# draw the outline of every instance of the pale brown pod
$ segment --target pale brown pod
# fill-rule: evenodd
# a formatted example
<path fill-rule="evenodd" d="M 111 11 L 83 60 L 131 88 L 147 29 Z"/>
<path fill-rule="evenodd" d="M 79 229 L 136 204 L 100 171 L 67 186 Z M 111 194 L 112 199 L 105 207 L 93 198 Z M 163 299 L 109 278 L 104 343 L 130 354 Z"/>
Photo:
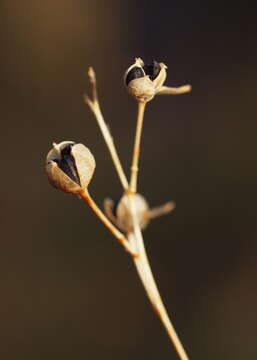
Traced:
<path fill-rule="evenodd" d="M 53 148 L 49 152 L 46 159 L 46 163 L 45 167 L 46 173 L 51 184 L 55 187 L 66 192 L 78 194 L 82 190 L 87 188 L 90 181 L 93 175 L 95 167 L 95 160 L 89 149 L 82 144 L 77 144 L 71 141 L 64 141 L 58 144 L 53 143 Z"/>
<path fill-rule="evenodd" d="M 153 61 L 149 63 L 144 63 L 142 59 L 136 58 L 134 64 L 130 66 L 126 72 L 125 71 L 124 81 L 130 94 L 135 97 L 138 101 L 145 102 L 152 100 L 155 95 L 159 90 L 163 84 L 166 79 L 166 65 L 162 63 L 158 63 L 157 61 Z"/>
<path fill-rule="evenodd" d="M 104 209 L 105 213 L 110 220 L 118 227 L 123 231 L 127 233 L 131 232 L 133 229 L 133 220 L 131 210 L 131 196 L 123 195 L 119 201 L 115 202 L 108 198 L 104 200 Z M 156 207 L 150 208 L 148 203 L 145 198 L 141 195 L 137 193 L 137 194 L 132 195 L 135 203 L 134 207 L 136 211 L 135 216 L 140 226 L 141 230 L 144 230 L 152 219 L 168 214 L 175 209 L 176 205 L 174 201 L 170 201 L 162 205 Z"/>
<path fill-rule="evenodd" d="M 126 233 L 132 232 L 133 228 L 133 223 L 131 211 L 131 200 L 129 196 L 125 194 L 121 198 L 118 202 L 114 203 L 109 199 L 105 199 L 104 204 L 105 212 L 112 222 L 117 226 Z M 139 194 L 134 194 L 133 198 L 135 209 L 135 215 L 139 224 L 141 229 L 145 229 L 148 224 L 150 220 L 149 213 L 149 206 L 147 202 L 143 196 Z"/>

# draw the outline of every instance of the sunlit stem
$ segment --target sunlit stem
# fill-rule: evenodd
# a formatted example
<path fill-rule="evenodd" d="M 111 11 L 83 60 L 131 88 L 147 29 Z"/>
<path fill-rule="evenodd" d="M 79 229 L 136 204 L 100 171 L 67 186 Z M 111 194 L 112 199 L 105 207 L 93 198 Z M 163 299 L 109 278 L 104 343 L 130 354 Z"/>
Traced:
<path fill-rule="evenodd" d="M 140 154 L 140 150 L 141 140 L 142 130 L 143 124 L 144 114 L 146 103 L 144 102 L 139 102 L 138 105 L 138 109 L 137 122 L 135 138 L 134 145 L 132 160 L 131 169 L 131 174 L 129 187 L 129 191 L 132 193 L 136 193 L 137 191 L 137 184 L 138 170 L 138 166 Z"/>
<path fill-rule="evenodd" d="M 91 66 L 88 71 L 88 76 L 91 84 L 92 90 L 92 99 L 85 95 L 84 98 L 85 103 L 87 104 L 93 113 L 96 119 L 101 131 L 111 156 L 113 163 L 115 167 L 121 183 L 124 190 L 127 190 L 128 186 L 128 182 L 122 166 L 119 158 L 117 152 L 114 142 L 109 129 L 106 124 L 100 108 L 97 93 L 97 86 L 95 72 Z"/>
<path fill-rule="evenodd" d="M 190 92 L 192 88 L 192 86 L 190 85 L 182 85 L 184 86 L 176 87 L 171 87 L 163 86 L 158 90 L 157 95 L 161 95 L 165 94 L 169 95 L 178 95 Z"/>
<path fill-rule="evenodd" d="M 163 303 L 153 275 L 151 269 L 145 249 L 144 242 L 141 230 L 136 217 L 136 212 L 133 194 L 129 194 L 130 202 L 130 206 L 132 214 L 133 228 L 133 232 L 129 233 L 127 236 L 130 243 L 136 250 L 139 254 L 139 256 L 133 259 L 139 276 L 141 280 L 146 292 L 149 299 L 157 315 L 160 319 L 167 332 L 167 333 L 177 352 L 181 360 L 189 360 L 189 359 L 181 342 L 169 317 Z"/>

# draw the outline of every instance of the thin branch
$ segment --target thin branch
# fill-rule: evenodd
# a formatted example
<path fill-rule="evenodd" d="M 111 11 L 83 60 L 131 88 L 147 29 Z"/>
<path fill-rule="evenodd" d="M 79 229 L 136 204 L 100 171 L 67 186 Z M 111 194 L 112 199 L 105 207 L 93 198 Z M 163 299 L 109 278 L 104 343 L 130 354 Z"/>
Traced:
<path fill-rule="evenodd" d="M 124 190 L 127 190 L 128 186 L 128 181 L 125 174 L 119 158 L 117 152 L 113 139 L 103 117 L 100 107 L 97 94 L 97 86 L 95 73 L 92 67 L 89 67 L 88 74 L 89 80 L 91 84 L 92 90 L 92 100 L 86 95 L 84 96 L 84 100 L 94 114 L 103 136 L 106 144 L 108 148 L 115 167 L 119 177 L 121 183 Z"/>
<path fill-rule="evenodd" d="M 94 102 L 98 102 L 99 104 L 98 100 L 97 87 L 96 75 L 93 68 L 91 67 L 89 67 L 88 72 L 88 77 L 91 85 L 92 91 L 92 98 Z"/>
<path fill-rule="evenodd" d="M 165 215 L 169 213 L 173 210 L 175 209 L 176 205 L 174 201 L 171 201 L 163 205 L 149 209 L 147 212 L 146 216 L 150 218 L 151 219 L 155 219 L 153 218 L 159 217 L 163 215 Z"/>
<path fill-rule="evenodd" d="M 184 86 L 176 87 L 172 87 L 162 86 L 158 92 L 157 91 L 157 95 L 169 94 L 173 95 L 177 95 L 187 93 L 191 91 L 192 87 L 191 85 L 182 85 Z"/>
<path fill-rule="evenodd" d="M 106 227 L 116 238 L 124 247 L 125 249 L 133 258 L 138 256 L 138 254 L 134 251 L 133 247 L 128 241 L 124 235 L 113 225 L 103 213 L 94 201 L 90 195 L 87 189 L 83 190 L 82 190 L 79 194 L 84 201 L 86 202 L 96 215 L 103 223 Z"/>
<path fill-rule="evenodd" d="M 140 149 L 142 130 L 144 114 L 146 103 L 144 102 L 138 102 L 138 107 L 137 124 L 135 137 L 133 154 L 131 168 L 131 174 L 130 181 L 129 190 L 132 194 L 137 192 L 137 184 L 138 170 L 138 166 L 140 153 Z"/>
<path fill-rule="evenodd" d="M 139 256 L 133 259 L 138 273 L 146 292 L 149 299 L 153 307 L 164 326 L 167 332 L 169 337 L 175 348 L 181 360 L 189 360 L 184 348 L 167 313 L 167 312 L 163 303 L 153 275 L 151 269 L 145 249 L 142 233 L 137 220 L 135 210 L 135 206 L 133 198 L 133 194 L 129 194 L 132 216 L 134 231 L 128 234 L 128 239 L 130 243 L 136 250 L 139 254 Z"/>

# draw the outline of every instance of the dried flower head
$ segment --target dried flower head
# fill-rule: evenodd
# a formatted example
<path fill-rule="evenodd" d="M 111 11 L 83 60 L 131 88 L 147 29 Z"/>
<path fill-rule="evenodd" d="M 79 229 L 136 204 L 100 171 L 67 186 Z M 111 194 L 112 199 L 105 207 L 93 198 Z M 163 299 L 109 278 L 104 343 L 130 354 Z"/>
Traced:
<path fill-rule="evenodd" d="M 124 77 L 124 81 L 130 94 L 136 98 L 140 102 L 146 103 L 153 99 L 154 95 L 177 95 L 186 93 L 190 92 L 192 88 L 191 85 L 185 85 L 177 87 L 173 87 L 163 86 L 166 79 L 167 74 L 166 70 L 167 68 L 165 64 L 154 61 L 145 64 L 141 58 L 136 58 L 134 64 L 130 66 L 126 72 Z"/>
<path fill-rule="evenodd" d="M 71 141 L 64 141 L 58 144 L 53 143 L 53 148 L 49 152 L 46 159 L 46 167 L 45 167 L 48 178 L 51 184 L 55 187 L 69 193 L 79 193 L 82 189 L 86 189 L 93 175 L 95 167 L 95 160 L 89 149 L 82 144 L 77 144 Z"/>
<path fill-rule="evenodd" d="M 159 91 L 165 80 L 167 75 L 166 72 L 166 65 L 163 63 L 159 63 L 155 60 L 149 63 L 144 63 L 141 58 L 136 58 L 134 64 L 129 67 L 125 74 L 124 79 L 125 83 L 130 94 L 134 96 L 138 101 L 147 102 L 151 100 L 158 91 Z"/>

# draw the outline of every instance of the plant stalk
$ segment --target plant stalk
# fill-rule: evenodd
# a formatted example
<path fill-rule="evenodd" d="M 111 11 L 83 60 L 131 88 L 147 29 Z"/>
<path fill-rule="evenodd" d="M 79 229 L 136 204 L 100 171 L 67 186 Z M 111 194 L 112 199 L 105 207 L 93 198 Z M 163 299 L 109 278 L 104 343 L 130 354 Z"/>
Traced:
<path fill-rule="evenodd" d="M 149 263 L 144 244 L 142 233 L 135 215 L 135 206 L 133 198 L 133 195 L 129 195 L 132 214 L 133 225 L 134 231 L 126 235 L 130 243 L 135 250 L 139 255 L 138 257 L 134 257 L 134 263 L 138 273 L 146 292 L 149 299 L 156 313 L 160 319 L 167 332 L 169 337 L 175 348 L 181 360 L 189 360 L 189 359 L 181 342 L 169 317 L 163 303 L 157 286 Z"/>
<path fill-rule="evenodd" d="M 138 167 L 140 152 L 140 150 L 142 131 L 143 124 L 144 114 L 146 103 L 144 102 L 139 102 L 138 105 L 138 109 L 137 122 L 135 138 L 134 145 L 132 161 L 131 168 L 131 174 L 130 181 L 129 190 L 132 194 L 137 192 L 137 187 Z"/>

